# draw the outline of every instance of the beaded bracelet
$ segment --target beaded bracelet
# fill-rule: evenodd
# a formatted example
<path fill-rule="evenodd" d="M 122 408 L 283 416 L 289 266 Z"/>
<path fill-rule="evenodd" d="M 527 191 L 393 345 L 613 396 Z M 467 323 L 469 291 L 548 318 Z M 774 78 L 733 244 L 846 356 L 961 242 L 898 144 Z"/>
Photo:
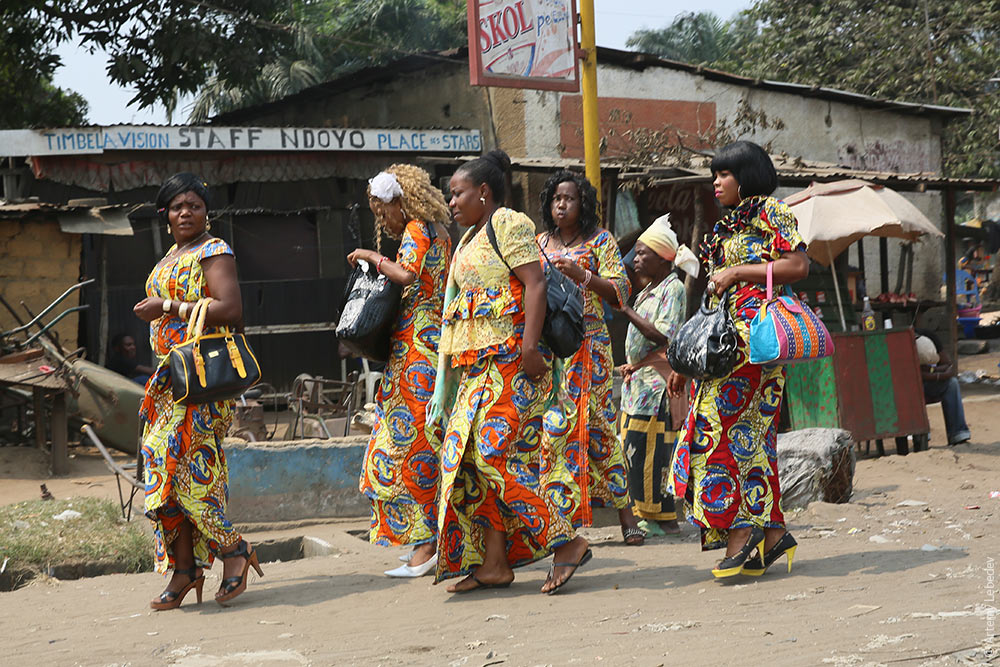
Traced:
<path fill-rule="evenodd" d="M 376 272 L 380 274 L 382 273 L 381 270 L 381 265 L 386 259 L 385 255 L 383 256 L 377 261 L 376 266 Z"/>

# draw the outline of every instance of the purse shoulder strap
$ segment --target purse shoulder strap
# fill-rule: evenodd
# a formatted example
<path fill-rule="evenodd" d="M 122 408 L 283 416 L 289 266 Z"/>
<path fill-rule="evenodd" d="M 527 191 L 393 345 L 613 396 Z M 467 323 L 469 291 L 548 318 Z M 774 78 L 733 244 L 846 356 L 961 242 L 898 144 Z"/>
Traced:
<path fill-rule="evenodd" d="M 494 250 L 501 260 L 507 267 L 509 271 L 513 273 L 513 269 L 512 269 L 500 250 L 495 231 L 492 225 L 492 217 L 486 222 L 486 232 L 489 241 Z"/>
<path fill-rule="evenodd" d="M 767 301 L 771 301 L 773 297 L 773 262 L 769 261 L 766 266 L 766 285 Z"/>
<path fill-rule="evenodd" d="M 204 324 L 208 309 L 208 304 L 213 300 L 210 296 L 197 301 L 189 316 L 187 330 L 184 342 L 199 338 L 202 334 Z"/>

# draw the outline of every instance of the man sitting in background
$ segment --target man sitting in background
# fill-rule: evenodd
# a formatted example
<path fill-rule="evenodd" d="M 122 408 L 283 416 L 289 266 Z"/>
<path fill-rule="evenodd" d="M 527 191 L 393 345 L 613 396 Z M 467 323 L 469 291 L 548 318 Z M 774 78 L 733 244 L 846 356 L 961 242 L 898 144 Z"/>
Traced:
<path fill-rule="evenodd" d="M 133 337 L 127 334 L 121 333 L 113 337 L 111 343 L 111 353 L 107 360 L 106 367 L 140 384 L 145 385 L 155 369 L 139 364 L 136 358 L 137 352 L 136 344 Z"/>
<path fill-rule="evenodd" d="M 916 347 L 922 375 L 925 403 L 941 402 L 947 435 L 948 445 L 954 445 L 970 441 L 971 435 L 965 417 L 960 388 L 957 378 L 957 367 L 951 360 L 937 336 L 931 332 L 917 329 Z"/>

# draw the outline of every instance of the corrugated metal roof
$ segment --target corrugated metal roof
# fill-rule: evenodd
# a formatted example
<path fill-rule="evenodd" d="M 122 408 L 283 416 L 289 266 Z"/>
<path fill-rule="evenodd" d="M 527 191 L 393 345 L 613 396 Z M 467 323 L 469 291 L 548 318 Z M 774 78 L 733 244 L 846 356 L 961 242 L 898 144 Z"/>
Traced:
<path fill-rule="evenodd" d="M 740 86 L 828 100 L 887 111 L 920 115 L 935 115 L 947 117 L 973 114 L 973 109 L 890 100 L 822 86 L 752 78 L 706 67 L 670 60 L 651 54 L 601 47 L 597 48 L 598 65 L 614 65 L 642 70 L 651 67 L 660 67 L 688 72 L 712 80 Z M 383 66 L 364 68 L 337 78 L 321 83 L 275 101 L 220 114 L 210 121 L 214 124 L 242 122 L 290 104 L 298 104 L 325 99 L 354 87 L 386 80 L 426 69 L 436 64 L 449 63 L 466 66 L 468 61 L 468 52 L 466 47 L 444 51 L 417 53 L 405 56 Z"/>

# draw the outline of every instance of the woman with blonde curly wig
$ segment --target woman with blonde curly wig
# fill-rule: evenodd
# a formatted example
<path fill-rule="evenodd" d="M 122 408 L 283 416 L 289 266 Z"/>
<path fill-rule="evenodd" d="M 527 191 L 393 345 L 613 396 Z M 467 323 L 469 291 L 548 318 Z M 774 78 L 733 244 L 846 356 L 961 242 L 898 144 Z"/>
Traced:
<path fill-rule="evenodd" d="M 368 181 L 369 206 L 375 215 L 377 230 L 401 241 L 395 261 L 374 250 L 356 249 L 347 256 L 352 267 L 360 260 L 367 261 L 390 280 L 404 287 L 400 309 L 392 341 L 391 351 L 376 400 L 376 423 L 365 455 L 359 489 L 372 500 L 370 541 L 383 546 L 414 545 L 404 564 L 385 573 L 394 577 L 419 577 L 432 571 L 436 563 L 437 516 L 436 501 L 439 473 L 438 454 L 425 436 L 426 405 L 434 391 L 445 287 L 452 245 L 446 225 L 451 218 L 443 196 L 424 170 L 412 165 L 394 164 Z"/>

